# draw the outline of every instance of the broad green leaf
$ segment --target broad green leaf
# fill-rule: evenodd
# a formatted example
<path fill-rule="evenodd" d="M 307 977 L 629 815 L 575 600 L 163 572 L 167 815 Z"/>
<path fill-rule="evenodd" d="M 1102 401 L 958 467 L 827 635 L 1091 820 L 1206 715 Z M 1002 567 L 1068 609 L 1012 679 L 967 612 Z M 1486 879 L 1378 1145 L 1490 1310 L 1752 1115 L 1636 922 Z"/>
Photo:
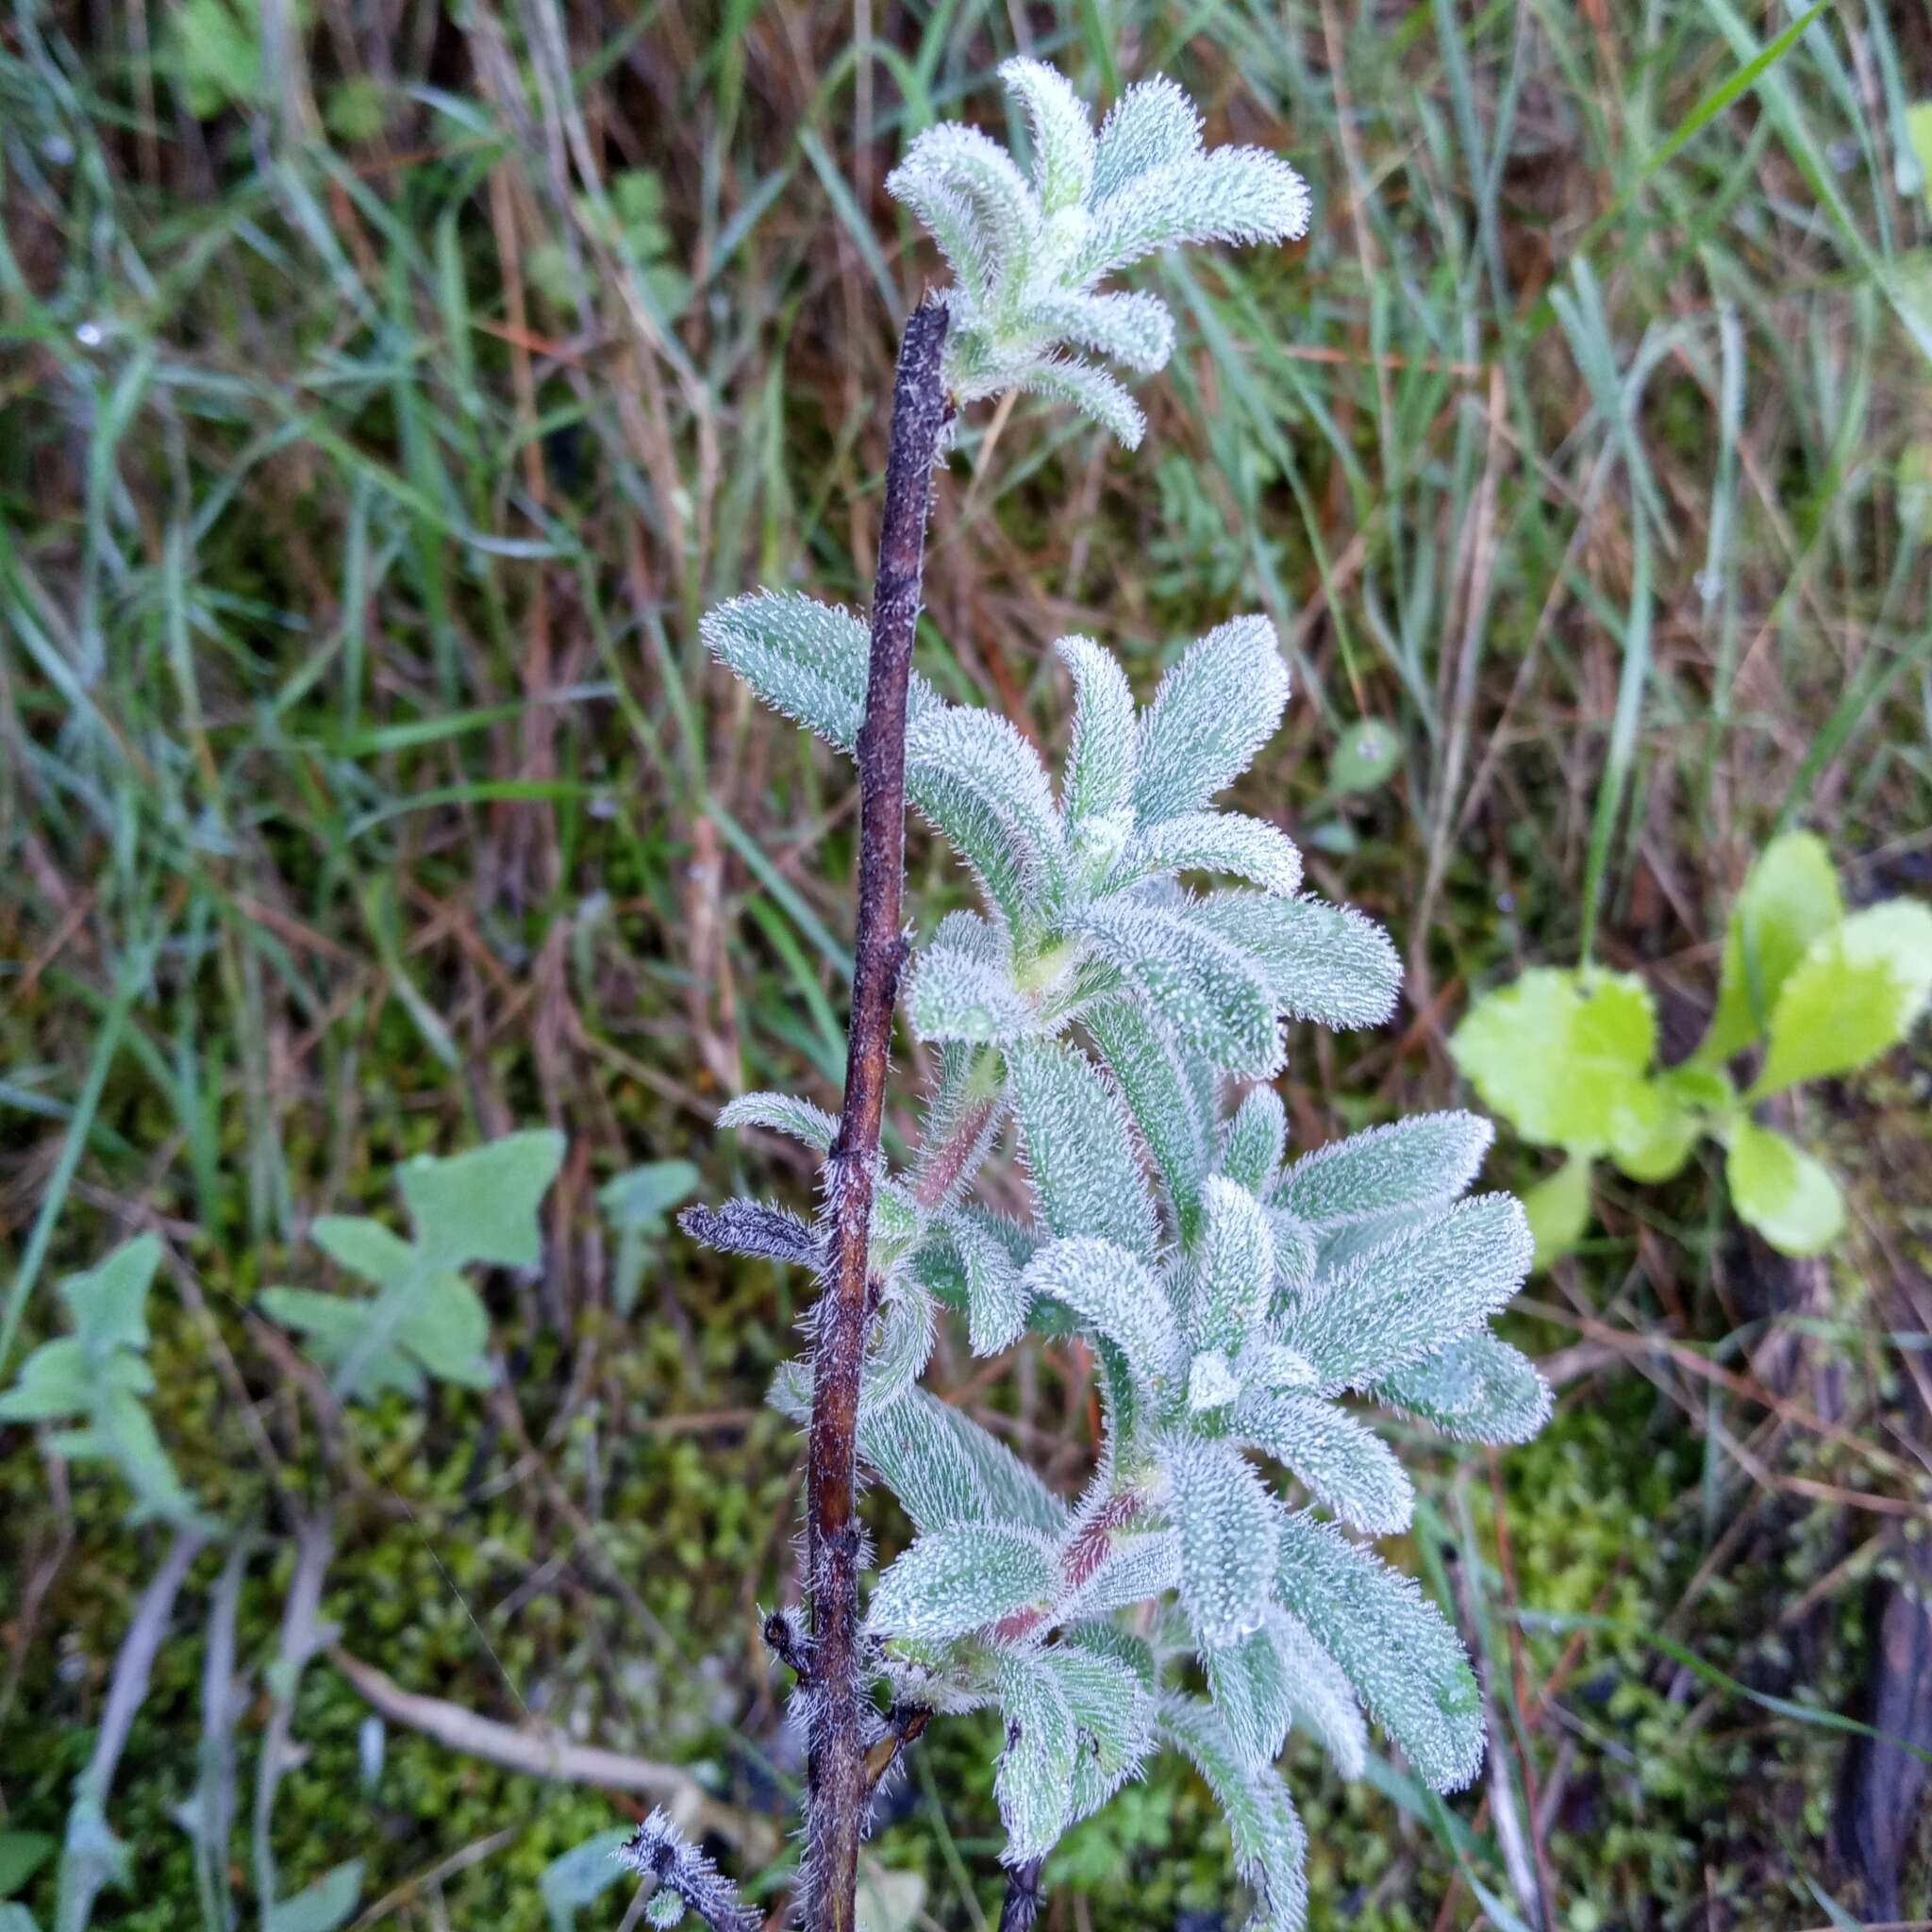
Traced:
<path fill-rule="evenodd" d="M 403 1164 L 398 1173 L 399 1189 L 413 1219 L 425 1261 L 441 1271 L 476 1262 L 510 1267 L 533 1267 L 541 1256 L 537 1209 L 561 1164 L 566 1143 L 560 1132 L 544 1129 L 516 1133 L 452 1158 L 417 1157 Z"/>
<path fill-rule="evenodd" d="M 1690 1156 L 1704 1126 L 1698 1114 L 1679 1103 L 1674 1089 L 1661 1076 L 1644 1083 L 1634 1097 L 1631 1108 L 1620 1120 L 1618 1132 L 1608 1150 L 1618 1169 L 1634 1180 L 1654 1184 L 1677 1174 Z"/>
<path fill-rule="evenodd" d="M 362 1217 L 323 1216 L 311 1223 L 310 1238 L 334 1260 L 379 1287 L 390 1288 L 404 1282 L 418 1265 L 417 1249 L 374 1220 Z"/>
<path fill-rule="evenodd" d="M 1327 788 L 1330 794 L 1340 795 L 1374 790 L 1391 776 L 1400 764 L 1403 746 L 1395 728 L 1379 720 L 1366 719 L 1343 731 L 1331 757 Z"/>
<path fill-rule="evenodd" d="M 617 1861 L 616 1855 L 632 1835 L 630 1826 L 618 1826 L 599 1833 L 550 1861 L 539 1878 L 539 1889 L 553 1932 L 575 1932 L 577 1908 L 591 1905 L 617 1882 L 635 1883 L 636 1875 Z"/>
<path fill-rule="evenodd" d="M 101 1363 L 116 1349 L 145 1350 L 148 1340 L 143 1306 L 161 1255 L 159 1241 L 148 1233 L 122 1245 L 90 1271 L 64 1278 L 58 1289 L 74 1321 L 78 1341 L 91 1362 Z"/>
<path fill-rule="evenodd" d="M 1567 1153 L 1559 1168 L 1524 1192 L 1522 1204 L 1534 1240 L 1534 1266 L 1545 1267 L 1573 1248 L 1583 1236 L 1591 1217 L 1592 1158 L 1588 1153 Z"/>
<path fill-rule="evenodd" d="M 336 1932 L 356 1910 L 364 1862 L 358 1857 L 338 1865 L 304 1890 L 271 1907 L 263 1916 L 263 1932 Z"/>
<path fill-rule="evenodd" d="M 255 1305 L 269 1317 L 305 1335 L 309 1354 L 330 1370 L 339 1369 L 366 1344 L 374 1302 L 366 1298 L 337 1295 L 292 1288 L 274 1287 L 261 1291 Z M 392 1345 L 392 1341 L 368 1349 L 356 1379 L 356 1391 L 365 1399 L 391 1388 L 412 1398 L 421 1394 L 425 1384 L 420 1367 Z"/>
<path fill-rule="evenodd" d="M 94 1373 L 78 1339 L 70 1335 L 42 1344 L 25 1359 L 15 1385 L 0 1397 L 0 1421 L 16 1422 L 45 1421 L 87 1409 L 94 1393 Z"/>
<path fill-rule="evenodd" d="M 600 1188 L 598 1197 L 605 1214 L 621 1229 L 658 1230 L 670 1209 L 684 1203 L 697 1191 L 703 1180 L 698 1168 L 689 1160 L 677 1158 L 643 1163 L 613 1177 Z M 804 1102 L 791 1102 L 792 1111 L 781 1116 L 791 1130 L 820 1113 Z M 748 1116 L 742 1112 L 730 1124 L 721 1115 L 720 1125 L 744 1124 Z M 783 1103 L 789 1096 L 759 1096 Z M 777 1118 L 757 1124 L 778 1125 Z"/>
<path fill-rule="evenodd" d="M 1718 1000 L 1710 1029 L 1696 1057 L 1703 1063 L 1720 1063 L 1762 1036 L 1785 979 L 1814 941 L 1841 922 L 1843 907 L 1837 876 L 1824 842 L 1814 834 L 1794 831 L 1772 841 L 1754 863 L 1729 916 L 1724 951 Z"/>
<path fill-rule="evenodd" d="M 394 1333 L 397 1342 L 410 1351 L 438 1378 L 478 1390 L 492 1387 L 494 1377 L 486 1355 L 490 1331 L 489 1315 L 479 1295 L 459 1274 L 434 1276 L 411 1300 Z"/>
<path fill-rule="evenodd" d="M 1858 911 L 1815 940 L 1785 980 L 1774 1009 L 1765 1063 L 1750 1097 L 1763 1097 L 1804 1080 L 1848 1073 L 1863 1066 L 1904 1039 L 1932 997 L 1932 909 L 1914 900 L 1897 899 Z"/>
<path fill-rule="evenodd" d="M 1842 1230 L 1845 1215 L 1842 1194 L 1831 1174 L 1820 1162 L 1778 1132 L 1740 1118 L 1733 1127 L 1726 1161 L 1726 1176 L 1736 1210 L 1774 1247 L 1794 1257 L 1815 1254 L 1828 1246 Z"/>
<path fill-rule="evenodd" d="M 1642 979 L 1600 969 L 1537 968 L 1475 1002 L 1450 1040 L 1451 1053 L 1487 1107 L 1509 1121 L 1524 1141 L 1597 1153 L 1613 1143 L 1641 1101 L 1656 1043 L 1656 1008 Z"/>

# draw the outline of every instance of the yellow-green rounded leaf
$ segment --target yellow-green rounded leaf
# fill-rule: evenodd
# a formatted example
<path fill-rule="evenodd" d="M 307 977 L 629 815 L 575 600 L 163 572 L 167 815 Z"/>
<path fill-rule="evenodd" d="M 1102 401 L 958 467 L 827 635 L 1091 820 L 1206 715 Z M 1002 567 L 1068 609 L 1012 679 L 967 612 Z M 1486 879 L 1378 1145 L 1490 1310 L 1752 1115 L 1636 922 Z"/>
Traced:
<path fill-rule="evenodd" d="M 1837 876 L 1826 846 L 1815 834 L 1796 831 L 1774 840 L 1754 863 L 1731 912 L 1724 950 L 1718 1002 L 1711 1027 L 1697 1056 L 1707 1062 L 1724 1059 L 1762 1036 L 1785 981 L 1814 941 L 1841 922 L 1844 911 Z"/>
<path fill-rule="evenodd" d="M 1545 1267 L 1574 1247 L 1581 1238 L 1589 1223 L 1591 1204 L 1591 1158 L 1585 1153 L 1568 1153 L 1561 1167 L 1524 1194 L 1523 1205 L 1534 1240 L 1533 1266 Z"/>
<path fill-rule="evenodd" d="M 1594 1153 L 1609 1148 L 1627 1133 L 1640 1133 L 1650 1105 L 1645 1097 L 1656 1038 L 1655 1006 L 1641 978 L 1593 968 L 1574 970 L 1540 968 L 1477 1001 L 1451 1037 L 1451 1053 L 1487 1107 L 1509 1121 L 1524 1140 Z"/>
<path fill-rule="evenodd" d="M 1813 1255 L 1830 1244 L 1844 1225 L 1844 1205 L 1839 1186 L 1822 1164 L 1781 1134 L 1749 1121 L 1740 1121 L 1732 1134 L 1726 1162 L 1727 1178 L 1736 1210 L 1774 1247 L 1792 1256 Z"/>
<path fill-rule="evenodd" d="M 1814 941 L 1786 979 L 1773 1013 L 1769 1048 L 1752 1097 L 1773 1093 L 1803 1080 L 1844 1074 L 1861 1067 L 1903 1039 L 1932 998 L 1932 909 L 1913 899 L 1897 899 L 1857 912 Z"/>
<path fill-rule="evenodd" d="M 1631 1179 L 1648 1183 L 1666 1180 L 1680 1171 L 1689 1158 L 1703 1127 L 1698 1113 L 1682 1104 L 1662 1078 L 1645 1084 L 1632 1108 L 1621 1122 L 1609 1150 L 1616 1166 Z"/>

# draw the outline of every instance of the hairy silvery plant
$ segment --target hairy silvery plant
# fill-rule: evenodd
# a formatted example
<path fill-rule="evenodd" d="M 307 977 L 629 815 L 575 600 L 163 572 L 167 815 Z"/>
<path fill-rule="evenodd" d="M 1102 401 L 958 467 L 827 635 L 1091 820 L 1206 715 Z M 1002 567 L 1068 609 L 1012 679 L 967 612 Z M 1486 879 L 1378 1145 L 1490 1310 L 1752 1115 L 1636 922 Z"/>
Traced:
<path fill-rule="evenodd" d="M 1109 270 L 1172 242 L 1299 233 L 1307 193 L 1283 162 L 1249 150 L 1203 152 L 1193 108 L 1165 80 L 1129 90 L 1094 138 L 1085 108 L 1053 70 L 1022 60 L 1001 70 L 1033 128 L 1032 180 L 991 142 L 964 127 L 922 135 L 889 185 L 932 226 L 959 280 L 908 323 L 896 390 L 880 568 L 871 624 L 792 592 L 739 598 L 706 620 L 708 644 L 774 707 L 858 758 L 863 809 L 852 1045 L 842 1115 L 772 1092 L 734 1101 L 720 1124 L 788 1132 L 824 1157 L 824 1207 L 815 1223 L 754 1199 L 690 1211 L 683 1224 L 712 1246 L 814 1270 L 825 1291 L 810 1320 L 812 1354 L 780 1374 L 773 1399 L 810 1428 L 806 1624 L 781 1611 L 767 1635 L 796 1674 L 808 1746 L 804 1914 L 808 1927 L 850 1927 L 858 1844 L 872 1787 L 934 1713 L 996 1706 L 1006 1722 L 996 1789 L 1008 1830 L 1008 1928 L 1033 1924 L 1044 1855 L 1163 1744 L 1184 1751 L 1217 1790 L 1266 1925 L 1302 1923 L 1303 1832 L 1274 1763 L 1296 1721 L 1358 1771 L 1368 1710 L 1439 1790 L 1467 1783 L 1483 1754 L 1478 1688 L 1454 1632 L 1414 1587 L 1348 1535 L 1406 1528 L 1414 1499 L 1395 1457 L 1342 1400 L 1357 1396 L 1469 1440 L 1521 1441 L 1541 1424 L 1550 1397 L 1534 1366 L 1487 1331 L 1528 1268 L 1529 1233 L 1508 1196 L 1463 1198 L 1490 1141 L 1487 1124 L 1463 1113 L 1429 1116 L 1289 1158 L 1284 1108 L 1264 1082 L 1283 1067 L 1285 1019 L 1374 1025 L 1392 1010 L 1400 972 L 1386 934 L 1361 916 L 1302 894 L 1299 852 L 1273 824 L 1209 808 L 1278 725 L 1289 684 L 1269 623 L 1238 618 L 1187 650 L 1142 711 L 1118 661 L 1089 639 L 1059 643 L 1077 695 L 1071 751 L 1058 793 L 1031 745 L 1002 717 L 943 701 L 908 665 L 932 468 L 958 402 L 1016 387 L 1064 396 L 1133 442 L 1142 423 L 1111 376 L 1065 352 L 1078 345 L 1153 368 L 1172 348 L 1172 323 L 1152 296 L 1095 292 Z M 944 1307 L 962 1311 L 974 1351 L 997 1354 L 1030 1327 L 1087 1343 L 1104 1390 L 1104 1433 L 1086 1491 L 1061 1499 L 1001 1441 L 918 1386 Z M 878 1155 L 891 1016 L 907 959 L 899 900 L 908 798 L 973 870 L 986 909 L 946 917 L 909 963 L 905 1008 L 939 1063 L 915 1158 L 897 1174 Z M 919 1534 L 858 1609 L 855 1463 L 891 1489 Z M 1024 1226 L 969 1198 L 1009 1122 L 1035 1205 Z M 668 1924 L 684 1906 L 736 1907 L 706 1881 L 661 1893 Z M 633 1862 L 667 1874 L 677 1853 L 659 1822 Z M 1262 1464 L 1284 1467 L 1306 1499 L 1291 1507 Z M 1205 874 L 1241 882 L 1199 892 L 1183 881 Z"/>

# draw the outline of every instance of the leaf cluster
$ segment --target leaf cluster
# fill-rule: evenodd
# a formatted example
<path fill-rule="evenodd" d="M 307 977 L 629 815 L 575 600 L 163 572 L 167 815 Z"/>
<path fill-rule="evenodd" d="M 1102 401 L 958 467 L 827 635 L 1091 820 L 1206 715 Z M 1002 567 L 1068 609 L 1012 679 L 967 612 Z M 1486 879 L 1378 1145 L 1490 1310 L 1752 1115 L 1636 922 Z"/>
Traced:
<path fill-rule="evenodd" d="M 1209 805 L 1275 729 L 1289 688 L 1271 626 L 1252 617 L 1223 625 L 1183 653 L 1142 708 L 1113 657 L 1084 638 L 1058 646 L 1076 692 L 1071 748 L 1057 790 L 1031 746 L 1000 719 L 915 689 L 908 755 L 910 795 L 976 875 L 986 909 L 947 916 L 912 959 L 905 1008 L 940 1067 L 913 1160 L 878 1177 L 871 1261 L 880 1298 L 861 1386 L 859 1455 L 911 1517 L 918 1537 L 878 1579 L 865 1624 L 893 1699 L 948 1710 L 995 1705 L 1007 1724 L 996 1786 L 1012 1865 L 1041 1857 L 1163 1744 L 1186 1753 L 1217 1791 L 1267 1925 L 1301 1923 L 1303 1831 L 1274 1763 L 1296 1722 L 1358 1772 L 1371 1716 L 1439 1790 L 1467 1783 L 1483 1752 L 1479 1697 L 1458 1641 L 1432 1604 L 1355 1539 L 1406 1529 L 1414 1497 L 1399 1461 L 1357 1406 L 1372 1405 L 1469 1441 L 1521 1441 L 1541 1424 L 1550 1395 L 1532 1364 L 1488 1331 L 1528 1268 L 1532 1243 L 1519 1206 L 1506 1195 L 1467 1196 L 1491 1130 L 1470 1114 L 1428 1115 L 1291 1158 L 1283 1104 L 1263 1079 L 1280 1070 L 1287 1019 L 1373 1024 L 1391 1010 L 1399 974 L 1388 937 L 1366 918 L 1302 894 L 1300 855 L 1276 826 Z M 1104 1390 L 1104 1437 L 1085 1492 L 1057 1497 L 1006 1444 L 918 1386 L 941 1306 L 962 1310 L 976 1353 L 1002 1351 L 1029 1328 L 1086 1341 Z M 849 746 L 867 645 L 857 620 L 797 596 L 728 604 L 707 624 L 711 647 L 780 709 Z M 1004 1121 L 1010 1122 L 1034 1207 L 1024 1226 L 969 1198 Z M 723 1245 L 782 1259 L 778 1209 L 746 1200 L 685 1223 Z M 834 1124 L 790 1096 L 752 1095 L 725 1109 L 724 1124 L 778 1127 L 824 1152 Z M 773 1399 L 799 1420 L 810 1407 L 809 1366 L 783 1371 Z M 793 1219 L 789 1259 L 813 1264 L 818 1234 Z"/>
<path fill-rule="evenodd" d="M 916 138 L 886 186 L 932 233 L 957 279 L 944 295 L 952 310 L 945 352 L 947 386 L 960 403 L 1018 389 L 1069 403 L 1133 448 L 1145 429 L 1142 413 L 1118 380 L 1081 351 L 1109 358 L 1139 374 L 1160 370 L 1174 347 L 1173 316 L 1156 295 L 1100 290 L 1108 275 L 1161 249 L 1205 241 L 1279 241 L 1305 233 L 1309 210 L 1306 184 L 1279 157 L 1253 148 L 1204 148 L 1199 114 L 1181 88 L 1162 77 L 1128 88 L 1095 132 L 1088 108 L 1062 75 L 1041 61 L 1013 58 L 1000 67 L 1001 79 L 1027 122 L 1033 154 L 1029 175 L 1003 146 L 977 129 L 958 123 L 937 125 Z"/>
<path fill-rule="evenodd" d="M 1722 1145 L 1731 1199 L 1739 1214 L 1774 1246 L 1792 1256 L 1819 1253 L 1842 1231 L 1845 1206 L 1835 1177 L 1815 1157 L 1756 1116 L 1760 1104 L 1807 1081 L 1856 1073 L 1903 1040 L 1932 1000 L 1932 908 L 1903 897 L 1848 913 L 1828 851 L 1817 836 L 1800 831 L 1776 838 L 1755 861 L 1726 924 L 1716 1008 L 1705 1039 L 1685 1062 L 1657 1068 L 1656 1002 L 1641 976 L 1596 968 L 1535 970 L 1476 1002 L 1452 1037 L 1451 1051 L 1481 1099 L 1529 1142 L 1562 1149 L 1565 1163 L 1525 1199 L 1542 1262 L 1579 1241 L 1590 1220 L 1591 1165 L 1603 1155 L 1637 1182 L 1664 1181 L 1678 1173 L 1706 1136 Z M 1740 1083 L 1729 1069 L 1740 1055 L 1756 1057 L 1756 1074 Z"/>

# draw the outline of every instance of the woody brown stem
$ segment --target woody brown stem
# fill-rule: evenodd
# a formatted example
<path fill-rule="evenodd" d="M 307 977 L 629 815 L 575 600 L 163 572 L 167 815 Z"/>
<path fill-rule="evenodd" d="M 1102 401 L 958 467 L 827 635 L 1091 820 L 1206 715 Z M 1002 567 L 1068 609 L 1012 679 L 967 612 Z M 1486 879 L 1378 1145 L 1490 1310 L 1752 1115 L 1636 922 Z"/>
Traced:
<path fill-rule="evenodd" d="M 890 434 L 883 518 L 872 611 L 867 694 L 857 747 L 860 784 L 860 835 L 853 1000 L 841 1124 L 825 1165 L 829 1230 L 824 1292 L 817 1311 L 808 1478 L 808 1567 L 812 1622 L 812 1701 L 808 1760 L 808 1825 L 803 1921 L 808 1932 L 854 1932 L 858 1855 L 868 1795 L 858 1647 L 856 1468 L 858 1391 L 867 1322 L 869 1232 L 882 1124 L 894 1000 L 907 947 L 902 931 L 907 707 L 934 469 L 950 409 L 941 369 L 948 311 L 928 299 L 908 318 L 899 354 Z"/>

